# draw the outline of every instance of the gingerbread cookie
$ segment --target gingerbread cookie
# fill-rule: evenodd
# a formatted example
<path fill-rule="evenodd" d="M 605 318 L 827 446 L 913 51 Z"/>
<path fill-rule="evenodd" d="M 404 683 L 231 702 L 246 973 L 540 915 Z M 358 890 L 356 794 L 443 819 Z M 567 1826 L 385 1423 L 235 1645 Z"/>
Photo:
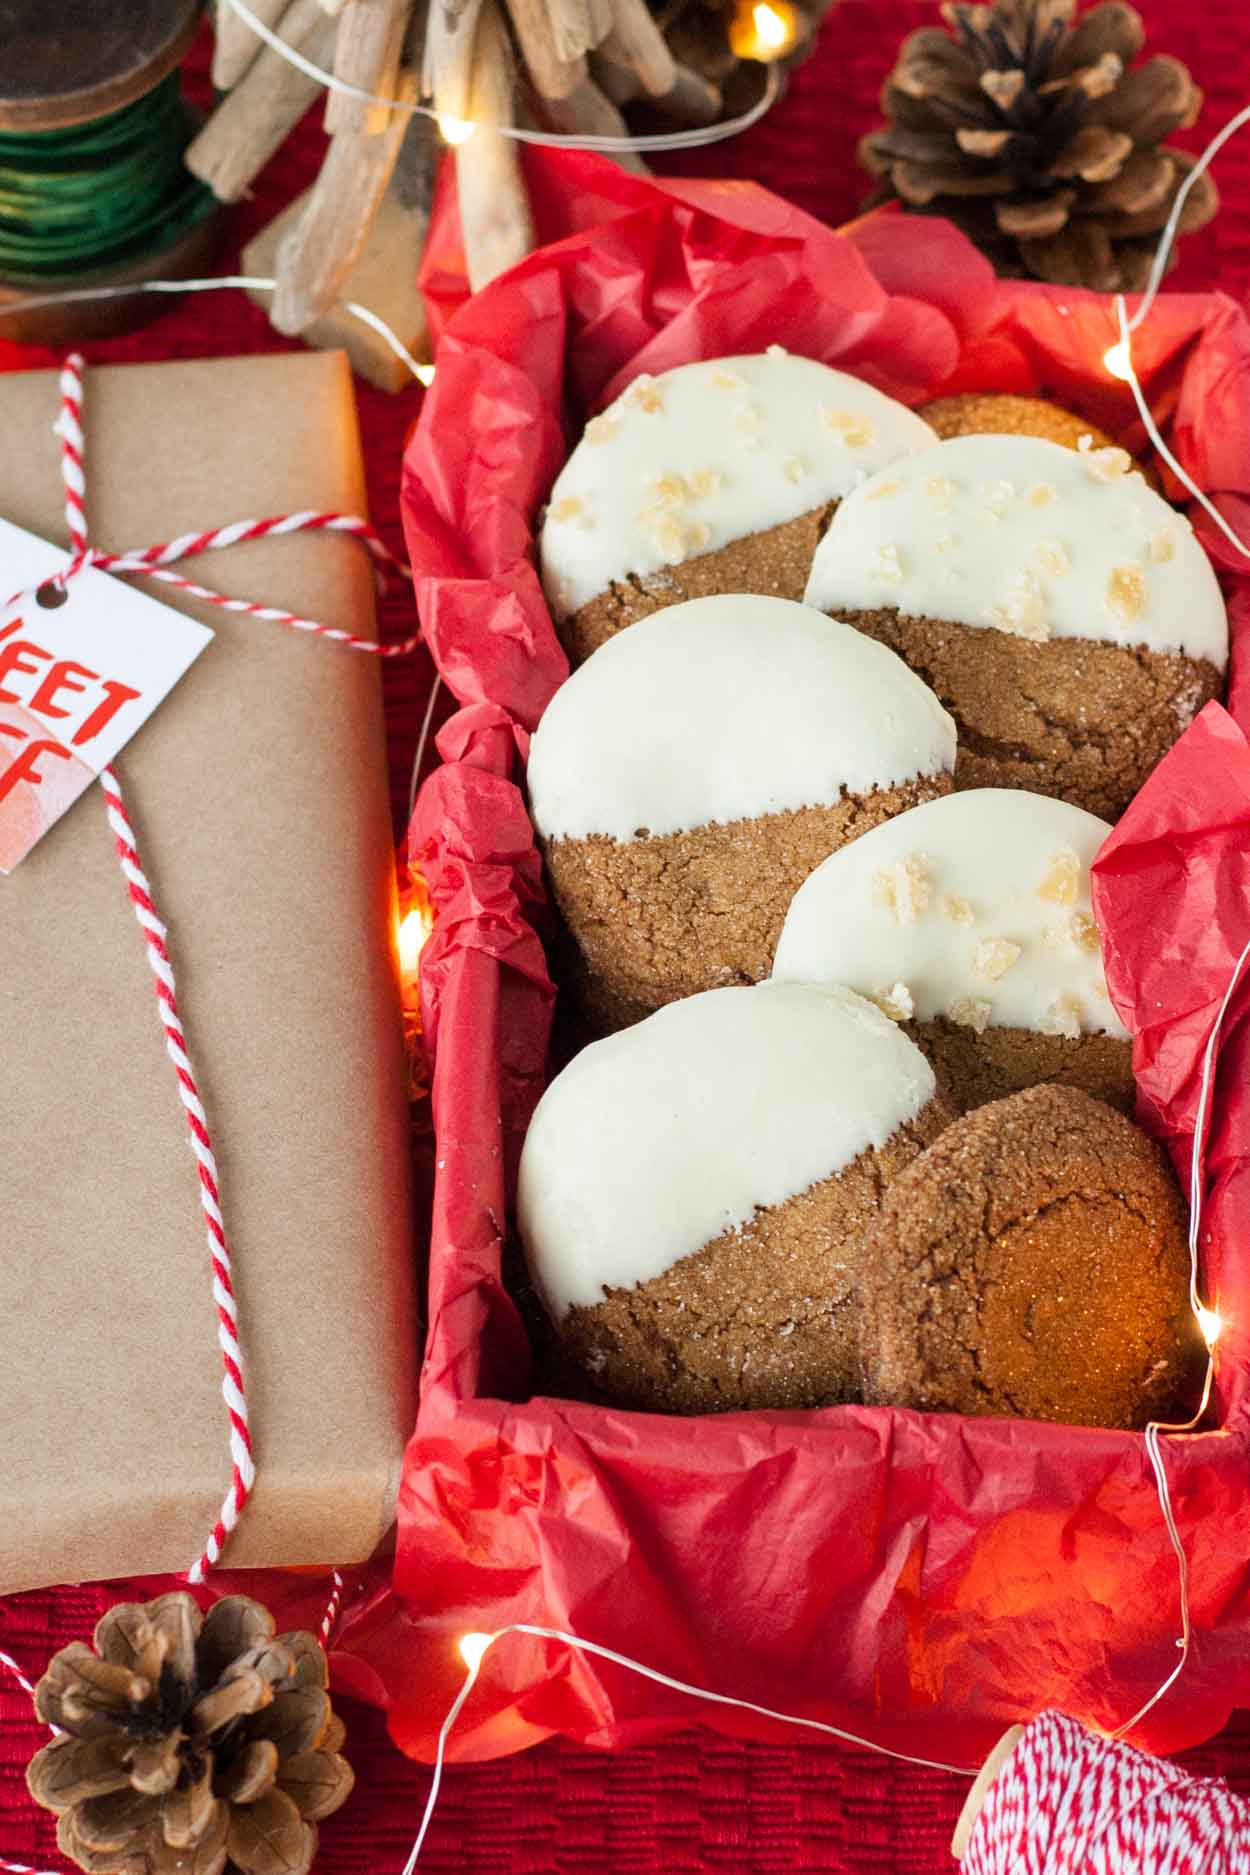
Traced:
<path fill-rule="evenodd" d="M 870 1403 L 976 1415 L 1009 1415 L 1092 1426 L 1131 1428 L 1193 1408 L 1184 1395 L 1201 1371 L 1202 1345 L 1188 1301 L 1189 1262 L 1185 1206 L 1164 1152 L 1122 1115 L 1073 1088 L 1032 1087 L 958 1120 L 893 1182 L 868 1241 L 860 1316 L 865 1396 Z"/>
<path fill-rule="evenodd" d="M 1213 570 L 1188 521 L 1151 490 L 1120 449 L 1072 451 L 1050 442 L 1018 436 L 964 436 L 898 461 L 843 501 L 815 557 L 806 601 L 857 626 L 897 651 L 936 691 L 956 719 L 959 736 L 958 786 L 1015 786 L 1055 795 L 1114 820 L 1206 701 L 1221 693 L 1228 656 L 1227 618 Z"/>
<path fill-rule="evenodd" d="M 528 772 L 531 809 L 557 904 L 578 951 L 573 971 L 582 1004 L 597 1030 L 619 1027 L 682 995 L 767 977 L 789 901 L 802 880 L 832 852 L 893 815 L 950 789 L 955 756 L 953 724 L 933 696 L 900 659 L 873 640 L 791 601 L 737 594 L 694 601 L 639 624 L 607 645 L 557 692 L 532 740 Z"/>
<path fill-rule="evenodd" d="M 812 1405 L 850 1397 L 857 1383 L 855 1303 L 863 1239 L 890 1181 L 935 1138 L 948 1119 L 925 1057 L 882 1013 L 845 990 L 771 983 L 693 996 L 584 1051 L 553 1081 L 535 1112 L 521 1158 L 517 1214 L 531 1274 L 567 1349 L 605 1396 L 631 1405 L 678 1412 Z"/>
<path fill-rule="evenodd" d="M 799 600 L 832 509 L 857 483 L 900 456 L 932 445 L 935 433 L 911 411 L 860 380 L 774 346 L 765 353 L 703 361 L 635 380 L 607 410 L 592 418 L 551 491 L 540 540 L 543 581 L 562 642 L 575 665 L 627 625 L 684 599 L 746 591 Z"/>
<path fill-rule="evenodd" d="M 883 824 L 824 862 L 801 886 L 787 914 L 773 969 L 777 979 L 841 983 L 867 996 L 904 1025 L 930 1058 L 947 1093 L 964 1110 L 1044 1081 L 1074 1085 L 1130 1111 L 1135 1096 L 1130 1039 L 1107 996 L 1089 889 L 1089 865 L 1111 830 L 1107 823 L 1063 801 L 1014 790 L 981 788 L 930 802 Z"/>
<path fill-rule="evenodd" d="M 1012 434 L 1042 438 L 1071 449 L 1113 447 L 1113 439 L 1080 416 L 1049 401 L 1031 396 L 983 392 L 965 392 L 938 399 L 922 407 L 919 413 L 942 440 L 970 434 Z"/>

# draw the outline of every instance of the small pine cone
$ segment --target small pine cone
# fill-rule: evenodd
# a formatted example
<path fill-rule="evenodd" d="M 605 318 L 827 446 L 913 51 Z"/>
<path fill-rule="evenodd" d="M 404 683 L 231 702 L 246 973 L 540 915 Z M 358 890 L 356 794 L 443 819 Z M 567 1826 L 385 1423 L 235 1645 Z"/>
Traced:
<path fill-rule="evenodd" d="M 950 0 L 940 10 L 952 31 L 926 27 L 908 36 L 881 95 L 888 124 L 861 139 L 860 162 L 882 182 L 873 200 L 900 199 L 908 208 L 948 216 L 991 256 L 1001 271 L 1110 292 L 1139 290 L 1145 284 L 1158 239 L 1194 159 L 1163 144 L 1164 137 L 1196 121 L 1203 97 L 1183 64 L 1167 55 L 1131 67 L 1145 40 L 1141 18 L 1124 0 L 1102 0 L 1072 24 L 1076 0 L 992 0 L 989 5 Z M 1179 232 L 1201 227 L 1215 214 L 1219 196 L 1205 173 L 1185 198 Z"/>
<path fill-rule="evenodd" d="M 108 1611 L 95 1629 L 94 1648 L 75 1642 L 54 1657 L 34 1693 L 37 1716 L 62 1732 L 32 1759 L 26 1778 L 33 1799 L 58 1815 L 57 1841 L 62 1853 L 91 1875 L 220 1875 L 228 1862 L 243 1875 L 306 1875 L 317 1846 L 316 1822 L 338 1808 L 352 1789 L 352 1770 L 338 1753 L 346 1733 L 329 1705 L 326 1656 L 313 1635 L 301 1631 L 276 1637 L 270 1612 L 246 1597 L 225 1597 L 203 1616 L 192 1596 L 179 1591 L 145 1604 L 121 1604 Z"/>

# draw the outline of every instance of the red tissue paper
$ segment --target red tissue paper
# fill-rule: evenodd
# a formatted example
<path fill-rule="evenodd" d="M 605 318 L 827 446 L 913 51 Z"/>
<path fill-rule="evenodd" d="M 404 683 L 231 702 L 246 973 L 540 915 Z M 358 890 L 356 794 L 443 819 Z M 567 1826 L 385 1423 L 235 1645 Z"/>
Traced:
<path fill-rule="evenodd" d="M 439 737 L 445 763 L 421 793 L 409 839 L 438 911 L 422 965 L 438 1152 L 426 1367 L 401 1493 L 394 1592 L 351 1620 L 340 1642 L 388 1705 L 397 1742 L 425 1758 L 464 1673 L 455 1641 L 521 1621 L 568 1630 L 701 1687 L 836 1724 L 896 1750 L 973 1767 L 1005 1725 L 1052 1705 L 1107 1731 L 1125 1722 L 1173 1670 L 1180 1624 L 1177 1567 L 1141 1434 L 854 1407 L 680 1420 L 531 1395 L 529 1344 L 501 1273 L 516 1152 L 543 1080 L 554 993 L 539 936 L 543 883 L 520 783 L 526 739 L 567 670 L 533 568 L 536 513 L 583 421 L 637 373 L 777 343 L 857 373 L 910 404 L 957 387 L 1050 393 L 1144 454 L 1130 394 L 1102 362 L 1117 333 L 1112 302 L 1091 292 L 996 281 L 984 259 L 947 223 L 883 213 L 835 233 L 751 184 L 643 181 L 594 158 L 542 153 L 526 158 L 554 242 L 458 306 L 454 209 L 444 196 L 428 263 L 446 314 L 436 377 L 405 458 L 403 501 L 424 629 L 460 709 Z M 1095 893 L 1114 1001 L 1134 1033 L 1143 1118 L 1166 1140 L 1187 1180 L 1204 1044 L 1250 927 L 1248 566 L 1216 538 L 1237 641 L 1229 712 L 1211 704 L 1156 773 L 1099 856 Z M 1171 1497 L 1188 1559 L 1195 1645 L 1184 1675 L 1132 1735 L 1136 1744 L 1175 1749 L 1216 1732 L 1250 1681 L 1250 1044 L 1244 988 L 1226 1015 L 1207 1156 L 1204 1286 L 1226 1317 L 1212 1430 L 1164 1442 Z M 616 1748 L 701 1720 L 749 1736 L 777 1735 L 774 1723 L 673 1692 L 559 1644 L 513 1634 L 493 1649 L 450 1743 L 456 1757 L 499 1756 L 554 1733 Z M 1134 341 L 1142 382 L 1174 450 L 1237 525 L 1250 519 L 1250 322 L 1230 300 L 1217 294 L 1161 297 Z"/>

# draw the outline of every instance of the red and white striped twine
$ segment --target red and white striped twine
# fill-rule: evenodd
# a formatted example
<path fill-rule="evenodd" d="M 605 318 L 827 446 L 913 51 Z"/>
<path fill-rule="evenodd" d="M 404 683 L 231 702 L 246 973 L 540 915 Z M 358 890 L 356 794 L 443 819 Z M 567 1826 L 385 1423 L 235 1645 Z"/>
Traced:
<path fill-rule="evenodd" d="M 319 1637 L 324 1648 L 328 1645 L 341 1611 L 345 1588 L 345 1580 L 343 1574 L 336 1568 L 332 1576 L 332 1590 L 320 1623 Z"/>
<path fill-rule="evenodd" d="M 962 1864 L 963 1875 L 1085 1875 L 1095 1870 L 1115 1875 L 1250 1875 L 1250 1804 L 1234 1796 L 1219 1779 L 1191 1779 L 1177 1767 L 1090 1732 L 1067 1716 L 1049 1711 L 1030 1723 L 990 1788 L 974 1826 Z"/>
<path fill-rule="evenodd" d="M 167 1051 L 175 1072 L 188 1133 L 197 1164 L 201 1210 L 207 1234 L 223 1374 L 222 1388 L 229 1424 L 231 1478 L 218 1516 L 187 1578 L 198 1584 L 218 1559 L 249 1498 L 256 1472 L 230 1247 L 223 1215 L 216 1157 L 179 1008 L 168 930 L 158 914 L 116 771 L 110 766 L 100 775 L 106 809 L 131 903 L 146 944 Z M 379 571 L 388 564 L 410 578 L 409 569 L 394 558 L 369 523 L 357 517 L 314 511 L 235 523 L 120 555 L 91 548 L 87 532 L 82 356 L 75 353 L 67 357 L 60 376 L 60 411 L 54 428 L 62 443 L 61 464 L 72 559 L 54 582 L 64 587 L 87 566 L 106 572 L 139 574 L 171 583 L 190 595 L 228 610 L 314 634 L 353 649 L 391 658 L 412 652 L 420 635 L 387 645 L 272 607 L 228 598 L 167 571 L 172 562 L 244 541 L 308 531 L 346 532 L 369 550 Z M 322 1628 L 327 1636 L 338 1611 L 343 1582 L 336 1576 L 336 1591 Z"/>

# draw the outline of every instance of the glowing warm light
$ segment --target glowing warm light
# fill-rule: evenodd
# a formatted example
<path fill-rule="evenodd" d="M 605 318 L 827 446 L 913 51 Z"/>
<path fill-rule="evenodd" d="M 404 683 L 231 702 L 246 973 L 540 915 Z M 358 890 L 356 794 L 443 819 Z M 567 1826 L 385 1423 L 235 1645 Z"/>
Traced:
<path fill-rule="evenodd" d="M 778 58 L 793 48 L 798 37 L 798 15 L 788 0 L 777 0 L 776 5 L 767 0 L 755 0 L 754 5 L 744 0 L 730 25 L 729 34 L 730 46 L 736 57 L 767 63 Z"/>
<path fill-rule="evenodd" d="M 400 922 L 397 935 L 399 958 L 402 974 L 407 979 L 415 976 L 421 952 L 432 930 L 432 916 L 429 907 L 417 905 L 413 907 Z"/>
<path fill-rule="evenodd" d="M 782 16 L 769 4 L 761 3 L 753 6 L 752 19 L 756 32 L 765 46 L 772 50 L 778 51 L 785 47 L 792 37 L 792 28 Z"/>
<path fill-rule="evenodd" d="M 477 1671 L 494 1637 L 485 1633 L 470 1632 L 462 1636 L 458 1643 L 458 1650 L 467 1668 L 472 1672 Z"/>
<path fill-rule="evenodd" d="M 422 385 L 428 388 L 433 382 L 435 374 L 435 366 L 431 363 L 426 364 L 418 363 L 416 374 Z"/>
<path fill-rule="evenodd" d="M 1103 365 L 1111 376 L 1123 382 L 1132 382 L 1133 370 L 1128 340 L 1119 340 L 1104 353 Z"/>
<path fill-rule="evenodd" d="M 446 143 L 453 146 L 461 145 L 471 137 L 476 127 L 473 122 L 450 116 L 439 115 L 437 119 L 438 130 Z"/>
<path fill-rule="evenodd" d="M 1209 1350 L 1213 1349 L 1221 1333 L 1224 1326 L 1221 1316 L 1216 1311 L 1200 1305 L 1196 1311 L 1198 1323 L 1205 1342 Z"/>

